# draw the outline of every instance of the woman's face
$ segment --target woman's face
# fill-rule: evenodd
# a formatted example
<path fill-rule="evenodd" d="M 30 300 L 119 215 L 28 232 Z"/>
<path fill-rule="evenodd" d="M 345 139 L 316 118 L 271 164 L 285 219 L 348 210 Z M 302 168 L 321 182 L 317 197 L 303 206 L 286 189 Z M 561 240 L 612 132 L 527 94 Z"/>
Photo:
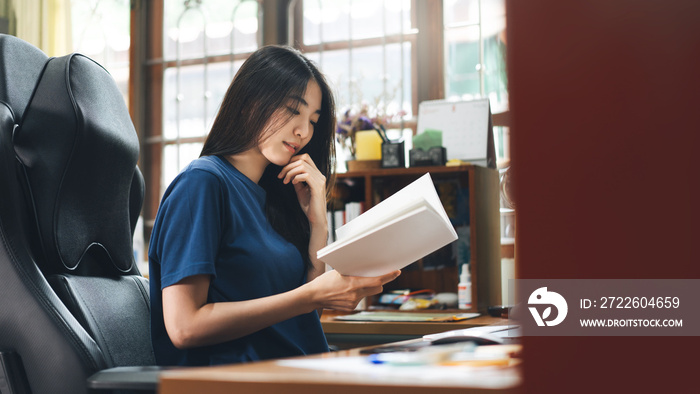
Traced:
<path fill-rule="evenodd" d="M 268 129 L 258 147 L 262 154 L 269 162 L 279 166 L 283 166 L 289 163 L 292 157 L 296 155 L 312 138 L 314 131 L 314 127 L 318 121 L 321 113 L 322 92 L 315 80 L 311 79 L 308 83 L 303 97 L 290 97 L 286 105 L 276 111 L 268 123 Z"/>

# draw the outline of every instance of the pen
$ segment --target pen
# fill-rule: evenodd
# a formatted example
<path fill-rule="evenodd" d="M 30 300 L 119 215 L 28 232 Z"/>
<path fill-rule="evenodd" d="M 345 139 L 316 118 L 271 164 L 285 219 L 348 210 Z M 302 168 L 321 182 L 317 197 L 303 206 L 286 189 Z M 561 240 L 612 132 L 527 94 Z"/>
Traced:
<path fill-rule="evenodd" d="M 414 366 L 431 365 L 454 366 L 469 366 L 473 367 L 490 366 L 506 366 L 511 364 L 513 356 L 517 355 L 521 348 L 520 345 L 505 345 L 477 346 L 473 344 L 466 345 L 457 345 L 447 346 L 443 349 L 438 350 L 434 349 L 423 349 L 413 352 L 378 353 L 369 355 L 367 359 L 370 363 L 375 364 L 395 366 Z"/>
<path fill-rule="evenodd" d="M 457 346 L 448 346 L 438 349 L 433 348 L 429 349 L 423 349 L 413 352 L 403 352 L 377 353 L 367 356 L 368 361 L 374 364 L 385 364 L 399 366 L 412 366 L 432 364 L 437 364 L 448 360 L 452 354 L 454 354 L 457 349 L 461 350 L 466 349 L 473 349 L 473 347 Z"/>
<path fill-rule="evenodd" d="M 435 357 L 431 357 L 427 355 L 414 352 L 397 352 L 393 353 L 378 353 L 369 355 L 368 360 L 373 364 L 384 364 L 398 366 L 413 366 L 431 364 L 439 362 Z"/>
<path fill-rule="evenodd" d="M 375 129 L 379 135 L 381 139 L 385 142 L 389 142 L 389 140 L 386 134 L 386 131 L 384 127 L 375 123 L 373 125 Z"/>

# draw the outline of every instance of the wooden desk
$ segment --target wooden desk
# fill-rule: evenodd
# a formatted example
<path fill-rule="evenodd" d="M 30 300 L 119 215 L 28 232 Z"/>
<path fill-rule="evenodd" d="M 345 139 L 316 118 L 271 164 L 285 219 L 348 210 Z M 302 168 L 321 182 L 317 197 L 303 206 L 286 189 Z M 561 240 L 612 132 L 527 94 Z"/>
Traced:
<path fill-rule="evenodd" d="M 462 369 L 448 380 L 414 375 L 406 376 L 386 375 L 381 373 L 363 374 L 344 372 L 323 371 L 279 365 L 277 361 L 266 361 L 247 364 L 216 367 L 193 368 L 174 371 L 166 371 L 161 374 L 159 394 L 205 393 L 212 394 L 226 393 L 245 394 L 331 394 L 402 394 L 417 393 L 428 394 L 458 393 L 463 394 L 486 393 L 516 393 L 521 383 L 521 374 L 518 366 L 490 370 L 489 375 L 489 383 L 493 388 L 473 387 L 474 376 Z M 326 359 L 359 356 L 359 349 L 328 353 L 320 355 L 292 358 L 288 360 L 309 359 Z"/>
<path fill-rule="evenodd" d="M 347 315 L 345 313 L 329 310 L 325 310 L 321 318 L 323 329 L 326 334 L 374 334 L 405 335 L 420 336 L 457 329 L 489 325 L 505 324 L 506 319 L 488 316 L 480 316 L 476 318 L 453 322 L 372 322 L 344 321 L 334 320 L 336 316 Z"/>
<path fill-rule="evenodd" d="M 486 315 L 471 319 L 455 322 L 363 322 L 334 320 L 335 317 L 346 313 L 329 310 L 324 310 L 321 321 L 328 343 L 341 349 L 347 349 L 368 346 L 373 346 L 381 344 L 419 338 L 424 335 L 458 329 L 489 325 L 499 325 L 506 324 L 507 320 Z"/>

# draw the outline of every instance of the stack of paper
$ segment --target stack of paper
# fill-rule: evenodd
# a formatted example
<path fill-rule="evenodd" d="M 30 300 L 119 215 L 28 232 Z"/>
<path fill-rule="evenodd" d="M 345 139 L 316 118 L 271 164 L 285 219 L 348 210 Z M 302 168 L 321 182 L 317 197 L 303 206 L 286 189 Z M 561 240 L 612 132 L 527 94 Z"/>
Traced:
<path fill-rule="evenodd" d="M 451 313 L 434 313 L 420 312 L 422 313 L 408 312 L 380 311 L 362 311 L 358 313 L 346 315 L 336 316 L 333 320 L 346 321 L 372 321 L 395 322 L 452 322 L 475 318 L 481 315 L 478 313 L 461 313 L 457 314 Z"/>
<path fill-rule="evenodd" d="M 423 176 L 337 230 L 336 235 L 337 241 L 318 251 L 317 258 L 324 262 L 342 274 L 358 276 L 378 276 L 406 266 L 432 252 L 456 240 L 458 237 L 440 201 L 429 173 Z"/>

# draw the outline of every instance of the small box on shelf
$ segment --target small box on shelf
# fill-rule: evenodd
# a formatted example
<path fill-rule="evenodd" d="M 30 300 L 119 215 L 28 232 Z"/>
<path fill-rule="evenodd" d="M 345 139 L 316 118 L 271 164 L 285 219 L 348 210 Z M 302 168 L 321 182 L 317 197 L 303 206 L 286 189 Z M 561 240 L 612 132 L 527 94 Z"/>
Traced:
<path fill-rule="evenodd" d="M 427 150 L 427 151 L 420 148 L 414 148 L 409 151 L 409 167 L 432 166 L 443 166 L 446 162 L 446 148 L 441 146 L 436 146 Z"/>
<path fill-rule="evenodd" d="M 394 168 L 405 167 L 405 149 L 403 140 L 396 141 L 383 141 L 381 149 L 382 156 L 381 163 L 383 168 Z"/>

